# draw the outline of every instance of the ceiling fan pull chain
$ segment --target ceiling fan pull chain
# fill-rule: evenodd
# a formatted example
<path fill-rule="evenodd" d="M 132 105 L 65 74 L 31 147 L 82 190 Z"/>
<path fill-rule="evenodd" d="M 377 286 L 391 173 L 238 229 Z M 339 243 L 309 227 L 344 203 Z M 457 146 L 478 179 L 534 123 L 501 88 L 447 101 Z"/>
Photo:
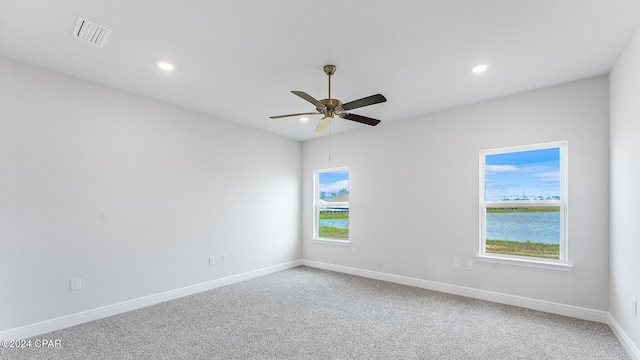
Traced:
<path fill-rule="evenodd" d="M 332 126 L 330 122 L 329 127 L 329 140 L 330 144 L 329 149 L 329 162 L 331 162 L 332 150 Z"/>

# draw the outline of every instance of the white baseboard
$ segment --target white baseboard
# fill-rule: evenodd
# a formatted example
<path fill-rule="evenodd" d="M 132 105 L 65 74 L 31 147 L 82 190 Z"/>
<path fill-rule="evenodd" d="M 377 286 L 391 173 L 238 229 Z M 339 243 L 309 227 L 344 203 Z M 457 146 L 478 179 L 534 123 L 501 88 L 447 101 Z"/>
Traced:
<path fill-rule="evenodd" d="M 43 334 L 87 322 L 133 310 L 175 299 L 209 290 L 265 275 L 296 267 L 302 265 L 302 259 L 290 262 L 281 264 L 226 277 L 160 293 L 102 307 L 65 316 L 0 332 L 0 339 L 23 339 Z"/>
<path fill-rule="evenodd" d="M 566 316 L 608 324 L 608 312 L 573 306 L 534 299 L 500 293 L 453 285 L 408 277 L 355 268 L 331 264 L 308 260 L 302 260 L 303 265 L 316 268 L 339 272 L 406 285 L 447 293 L 504 304 Z"/>
<path fill-rule="evenodd" d="M 206 282 L 90 310 L 61 317 L 0 332 L 0 339 L 23 339 L 44 334 L 53 331 L 156 304 L 262 276 L 270 274 L 302 265 L 411 286 L 510 305 L 592 321 L 608 324 L 625 349 L 633 360 L 640 360 L 640 351 L 612 316 L 607 312 L 545 301 L 499 293 L 407 277 L 309 260 L 297 260 L 290 262 Z"/>
<path fill-rule="evenodd" d="M 609 314 L 608 319 L 608 324 L 627 352 L 632 360 L 640 360 L 640 349 L 633 343 L 631 339 L 621 327 L 615 319 L 614 317 Z"/>
<path fill-rule="evenodd" d="M 608 312 L 573 306 L 528 298 L 493 292 L 447 284 L 390 274 L 308 260 L 302 260 L 302 265 L 322 269 L 333 271 L 416 287 L 457 295 L 505 304 L 576 318 L 608 324 L 632 360 L 640 360 L 640 351 L 631 339 Z"/>

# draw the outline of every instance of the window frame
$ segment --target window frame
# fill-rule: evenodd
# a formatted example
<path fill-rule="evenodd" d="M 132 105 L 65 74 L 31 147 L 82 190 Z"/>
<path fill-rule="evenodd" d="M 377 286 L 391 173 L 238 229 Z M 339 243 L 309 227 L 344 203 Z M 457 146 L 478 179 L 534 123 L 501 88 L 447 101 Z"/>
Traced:
<path fill-rule="evenodd" d="M 563 140 L 555 142 L 481 150 L 479 158 L 479 217 L 480 227 L 479 252 L 476 257 L 478 261 L 557 270 L 569 271 L 573 268 L 568 261 L 568 215 L 568 162 L 568 142 Z M 503 254 L 486 253 L 486 209 L 493 207 L 509 207 L 512 206 L 526 206 L 530 207 L 543 206 L 560 206 L 560 232 L 559 259 L 549 259 Z M 500 154 L 549 149 L 559 147 L 560 155 L 560 200 L 525 200 L 503 201 L 486 201 L 485 196 L 486 156 Z"/>
<path fill-rule="evenodd" d="M 343 171 L 347 171 L 350 179 L 349 166 L 340 166 L 342 167 L 337 167 L 314 170 L 313 177 L 314 184 L 313 185 L 313 230 L 312 241 L 314 242 L 331 244 L 349 246 L 351 245 L 350 239 L 343 239 L 321 238 L 319 234 L 319 218 L 320 210 L 329 207 L 346 207 L 350 212 L 350 207 L 349 202 L 334 202 L 330 205 L 321 205 L 318 203 L 319 197 L 319 178 L 321 173 Z M 350 194 L 351 189 L 348 189 Z M 350 181 L 349 182 L 349 188 L 350 186 Z"/>

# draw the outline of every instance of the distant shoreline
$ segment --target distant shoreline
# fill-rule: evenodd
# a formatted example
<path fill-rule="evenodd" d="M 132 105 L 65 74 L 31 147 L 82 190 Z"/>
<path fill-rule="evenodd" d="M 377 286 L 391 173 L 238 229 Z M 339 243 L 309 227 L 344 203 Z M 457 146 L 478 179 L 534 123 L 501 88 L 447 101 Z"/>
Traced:
<path fill-rule="evenodd" d="M 529 212 L 560 212 L 560 206 L 545 206 L 537 207 L 539 206 L 533 207 L 519 206 L 517 207 L 511 206 L 509 207 L 487 207 L 486 212 L 489 213 L 506 213 Z"/>

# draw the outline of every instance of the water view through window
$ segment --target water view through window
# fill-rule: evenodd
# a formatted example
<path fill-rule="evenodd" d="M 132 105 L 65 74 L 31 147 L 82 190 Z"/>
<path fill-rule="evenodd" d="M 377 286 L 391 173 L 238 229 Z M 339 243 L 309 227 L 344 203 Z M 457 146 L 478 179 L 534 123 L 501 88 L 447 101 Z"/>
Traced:
<path fill-rule="evenodd" d="M 349 240 L 349 174 L 348 169 L 339 169 L 341 170 L 321 172 L 318 173 L 318 197 L 316 201 L 318 208 L 318 237 L 326 239 L 345 240 Z"/>
<path fill-rule="evenodd" d="M 485 213 L 484 236 L 487 253 L 555 259 L 560 259 L 561 225 L 560 147 L 525 151 L 499 153 L 485 156 Z"/>
<path fill-rule="evenodd" d="M 559 259 L 560 233 L 560 207 L 532 207 L 517 208 L 519 209 L 487 207 L 486 216 L 486 252 L 490 253 L 555 259 Z"/>

